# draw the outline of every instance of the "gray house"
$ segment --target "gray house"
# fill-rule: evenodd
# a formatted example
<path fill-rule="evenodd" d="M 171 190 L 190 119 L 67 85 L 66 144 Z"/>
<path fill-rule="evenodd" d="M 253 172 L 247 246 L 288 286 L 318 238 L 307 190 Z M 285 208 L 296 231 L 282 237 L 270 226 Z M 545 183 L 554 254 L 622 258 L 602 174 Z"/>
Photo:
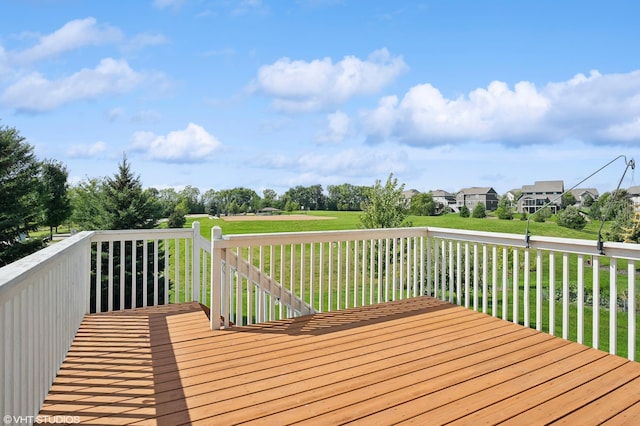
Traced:
<path fill-rule="evenodd" d="M 430 192 L 439 212 L 443 211 L 447 208 L 457 212 L 458 210 L 456 203 L 456 196 L 453 194 L 443 190 L 434 190 Z"/>
<path fill-rule="evenodd" d="M 593 202 L 599 198 L 599 191 L 595 188 L 577 188 L 570 191 L 576 200 L 576 206 L 581 207 L 585 207 L 585 201 L 590 198 Z"/>
<path fill-rule="evenodd" d="M 634 211 L 636 212 L 640 212 L 640 186 L 633 186 L 627 189 L 627 195 L 633 206 Z"/>
<path fill-rule="evenodd" d="M 461 189 L 456 195 L 456 205 L 459 207 L 465 206 L 471 210 L 479 203 L 483 203 L 487 211 L 488 210 L 496 210 L 498 205 L 499 199 L 498 195 L 494 189 L 490 187 L 473 187 Z"/>
<path fill-rule="evenodd" d="M 523 185 L 521 192 L 522 196 L 518 199 L 517 206 L 517 212 L 522 213 L 533 214 L 549 202 L 549 207 L 554 215 L 557 211 L 561 203 L 560 197 L 564 190 L 564 185 L 562 180 L 555 180 L 553 181 L 537 181 L 532 185 Z"/>

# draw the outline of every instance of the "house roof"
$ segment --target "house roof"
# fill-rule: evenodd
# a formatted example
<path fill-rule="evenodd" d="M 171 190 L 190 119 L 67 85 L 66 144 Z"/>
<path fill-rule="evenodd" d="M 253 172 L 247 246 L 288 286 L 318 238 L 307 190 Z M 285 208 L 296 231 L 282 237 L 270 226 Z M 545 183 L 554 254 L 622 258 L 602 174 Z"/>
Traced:
<path fill-rule="evenodd" d="M 562 180 L 554 180 L 550 181 L 537 181 L 532 185 L 522 185 L 522 193 L 560 193 L 564 192 L 564 184 Z"/>
<path fill-rule="evenodd" d="M 421 193 L 418 190 L 414 189 L 411 189 L 403 191 L 403 194 L 405 198 L 411 198 L 416 195 Z"/>
<path fill-rule="evenodd" d="M 490 192 L 495 192 L 495 190 L 491 187 L 472 187 L 468 188 L 463 188 L 458 192 L 463 193 L 469 195 L 482 194 L 486 194 Z"/>
<path fill-rule="evenodd" d="M 591 195 L 596 197 L 596 199 L 599 195 L 599 191 L 595 188 L 576 188 L 570 191 L 576 198 L 584 196 L 586 196 L 586 194 L 591 194 Z"/>
<path fill-rule="evenodd" d="M 430 191 L 433 197 L 451 197 L 455 196 L 453 194 L 443 190 L 437 189 L 439 190 L 434 190 Z"/>
<path fill-rule="evenodd" d="M 640 195 L 640 186 L 632 186 L 627 189 L 627 191 L 628 195 L 632 196 L 636 196 Z"/>

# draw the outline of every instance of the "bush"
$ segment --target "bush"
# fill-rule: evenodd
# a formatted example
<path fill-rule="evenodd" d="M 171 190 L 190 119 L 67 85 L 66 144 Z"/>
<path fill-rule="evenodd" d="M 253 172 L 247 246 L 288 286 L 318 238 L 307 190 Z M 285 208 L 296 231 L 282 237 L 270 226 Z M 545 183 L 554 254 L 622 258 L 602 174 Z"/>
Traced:
<path fill-rule="evenodd" d="M 462 205 L 459 212 L 460 217 L 466 218 L 470 217 L 470 212 L 467 206 L 466 205 Z"/>
<path fill-rule="evenodd" d="M 474 208 L 472 213 L 472 217 L 475 218 L 485 218 L 486 216 L 486 208 L 484 204 L 482 203 L 478 203 Z"/>
<path fill-rule="evenodd" d="M 557 223 L 558 225 L 572 229 L 581 230 L 586 226 L 586 220 L 579 210 L 577 208 L 570 206 L 558 213 L 557 218 Z"/>

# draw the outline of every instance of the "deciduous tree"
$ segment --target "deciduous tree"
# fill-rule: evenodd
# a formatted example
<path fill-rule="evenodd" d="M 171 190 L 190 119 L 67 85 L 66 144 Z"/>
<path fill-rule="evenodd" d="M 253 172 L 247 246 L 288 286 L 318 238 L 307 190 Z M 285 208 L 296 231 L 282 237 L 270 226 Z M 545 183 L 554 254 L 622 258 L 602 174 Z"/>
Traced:
<path fill-rule="evenodd" d="M 363 214 L 360 216 L 361 226 L 368 229 L 377 228 L 391 228 L 411 225 L 406 220 L 409 213 L 403 193 L 405 184 L 399 185 L 397 179 L 390 174 L 384 186 L 379 179 L 370 190 L 367 198 L 362 207 Z"/>

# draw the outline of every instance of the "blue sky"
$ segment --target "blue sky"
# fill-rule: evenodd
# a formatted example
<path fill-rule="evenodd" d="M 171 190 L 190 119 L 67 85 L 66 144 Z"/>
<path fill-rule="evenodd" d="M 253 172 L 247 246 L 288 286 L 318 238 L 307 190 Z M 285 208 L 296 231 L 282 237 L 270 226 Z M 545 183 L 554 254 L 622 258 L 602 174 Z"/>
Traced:
<path fill-rule="evenodd" d="M 564 180 L 567 189 L 619 155 L 640 159 L 640 3 L 628 1 L 520 1 L 232 0 L 149 0 L 104 2 L 73 0 L 3 0 L 0 10 L 0 124 L 17 128 L 41 157 L 65 162 L 72 182 L 114 174 L 124 152 L 146 187 L 181 189 L 187 185 L 216 190 L 244 186 L 259 192 L 268 187 L 281 194 L 293 185 L 372 184 L 392 173 L 407 189 L 456 191 L 468 186 L 491 186 L 500 193 L 539 180 Z M 620 159 L 581 186 L 598 188 L 602 192 L 614 189 L 625 167 Z M 633 172 L 628 172 L 622 187 L 640 184 Z"/>

